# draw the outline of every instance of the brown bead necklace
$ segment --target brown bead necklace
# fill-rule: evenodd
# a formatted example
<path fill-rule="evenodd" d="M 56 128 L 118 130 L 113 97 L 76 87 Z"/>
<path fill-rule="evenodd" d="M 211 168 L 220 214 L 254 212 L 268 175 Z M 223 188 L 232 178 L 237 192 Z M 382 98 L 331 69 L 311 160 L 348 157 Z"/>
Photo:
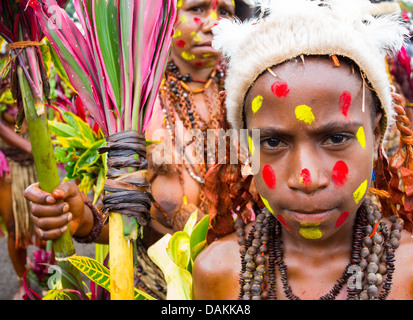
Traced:
<path fill-rule="evenodd" d="M 170 136 L 173 144 L 175 147 L 177 137 L 175 136 L 176 114 L 186 130 L 199 129 L 195 133 L 200 134 L 185 144 L 181 142 L 183 149 L 183 155 L 182 164 L 175 164 L 179 173 L 181 185 L 183 189 L 183 169 L 185 168 L 193 179 L 201 185 L 200 206 L 202 210 L 206 210 L 206 198 L 203 190 L 205 176 L 207 169 L 207 163 L 211 163 L 214 159 L 208 159 L 208 152 L 207 129 L 219 129 L 220 102 L 219 93 L 223 89 L 226 72 L 225 64 L 221 62 L 217 64 L 206 81 L 197 80 L 192 78 L 190 74 L 182 75 L 179 71 L 178 67 L 171 61 L 167 66 L 162 84 L 161 83 L 159 94 L 163 115 L 163 124 Z M 194 102 L 194 95 L 202 94 L 208 111 L 210 120 L 208 121 L 202 118 L 198 111 Z M 188 155 L 184 150 L 194 143 L 199 143 L 192 146 L 198 157 L 198 150 L 203 150 L 203 159 L 197 163 L 188 159 Z M 189 82 L 195 82 L 204 83 L 203 87 L 198 89 L 192 90 L 188 85 Z"/>
<path fill-rule="evenodd" d="M 358 210 L 353 230 L 353 241 L 350 261 L 342 275 L 330 291 L 318 299 L 323 300 L 334 300 L 340 292 L 344 285 L 347 284 L 347 300 L 382 300 L 386 299 L 391 289 L 395 258 L 394 251 L 398 248 L 404 221 L 396 215 L 388 219 L 393 223 L 389 234 L 386 224 L 382 221 L 382 215 L 376 205 L 372 203 L 370 199 L 366 199 Z M 275 266 L 278 266 L 285 296 L 291 300 L 301 300 L 293 292 L 288 282 L 287 267 L 284 262 L 283 244 L 281 238 L 282 227 L 278 220 L 266 209 L 257 215 L 255 224 L 245 240 L 244 222 L 240 218 L 235 221 L 235 229 L 238 236 L 238 242 L 241 246 L 240 250 L 241 258 L 240 289 L 239 299 L 248 300 L 277 299 L 276 286 Z M 357 283 L 350 282 L 350 277 L 354 277 Z M 266 260 L 268 264 L 268 272 L 265 267 Z"/>

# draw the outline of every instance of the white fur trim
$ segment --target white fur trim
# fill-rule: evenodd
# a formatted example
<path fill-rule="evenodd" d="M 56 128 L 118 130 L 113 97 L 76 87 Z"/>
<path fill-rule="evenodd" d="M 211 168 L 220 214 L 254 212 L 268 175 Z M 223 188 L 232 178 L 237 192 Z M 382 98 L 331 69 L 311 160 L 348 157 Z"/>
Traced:
<path fill-rule="evenodd" d="M 221 51 L 228 60 L 228 73 L 226 81 L 226 100 L 228 120 L 234 128 L 239 129 L 242 125 L 242 108 L 246 93 L 258 76 L 268 68 L 301 55 L 335 55 L 348 57 L 356 63 L 367 77 L 380 99 L 385 115 L 382 125 L 384 137 L 388 128 L 391 124 L 394 115 L 388 75 L 385 63 L 385 55 L 394 53 L 400 49 L 408 32 L 396 15 L 386 15 L 378 17 L 374 17 L 369 13 L 373 6 L 368 0 L 327 0 L 323 1 L 293 0 L 255 0 L 260 7 L 265 9 L 268 15 L 263 19 L 254 19 L 244 22 L 228 20 L 221 20 L 217 27 L 213 28 L 214 37 L 213 44 L 214 48 Z"/>

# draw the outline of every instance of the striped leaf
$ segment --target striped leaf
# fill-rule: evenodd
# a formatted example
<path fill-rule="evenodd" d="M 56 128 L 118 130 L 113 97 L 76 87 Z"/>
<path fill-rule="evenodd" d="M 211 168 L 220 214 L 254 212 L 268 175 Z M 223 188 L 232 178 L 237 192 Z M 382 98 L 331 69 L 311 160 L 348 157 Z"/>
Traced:
<path fill-rule="evenodd" d="M 75 267 L 82 272 L 91 280 L 97 284 L 110 292 L 110 276 L 109 269 L 107 268 L 96 260 L 88 257 L 74 256 L 68 258 L 69 262 Z M 152 296 L 135 288 L 134 296 L 135 300 L 156 300 Z"/>

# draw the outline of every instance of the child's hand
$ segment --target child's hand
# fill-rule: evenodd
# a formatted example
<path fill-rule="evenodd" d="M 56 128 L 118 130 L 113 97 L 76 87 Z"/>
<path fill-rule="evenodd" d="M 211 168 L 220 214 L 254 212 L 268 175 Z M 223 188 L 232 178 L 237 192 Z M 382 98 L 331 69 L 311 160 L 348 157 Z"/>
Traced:
<path fill-rule="evenodd" d="M 30 202 L 31 215 L 38 237 L 43 240 L 53 240 L 58 238 L 66 232 L 68 224 L 72 236 L 80 228 L 84 221 L 84 199 L 75 183 L 65 182 L 58 186 L 51 194 L 44 191 L 39 188 L 39 183 L 35 183 L 26 188 L 24 195 Z"/>

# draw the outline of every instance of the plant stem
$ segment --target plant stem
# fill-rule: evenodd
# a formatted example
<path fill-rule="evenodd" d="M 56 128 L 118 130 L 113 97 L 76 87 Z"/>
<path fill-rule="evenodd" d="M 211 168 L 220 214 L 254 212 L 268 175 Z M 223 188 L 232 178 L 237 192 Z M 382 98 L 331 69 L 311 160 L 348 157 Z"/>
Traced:
<path fill-rule="evenodd" d="M 34 97 L 26 78 L 20 65 L 17 71 L 19 83 L 21 91 L 26 121 L 28 127 L 34 160 L 40 187 L 44 191 L 51 193 L 60 183 L 58 172 L 55 160 L 53 147 L 49 130 L 46 119 L 46 115 L 38 116 L 36 112 Z M 53 247 L 58 266 L 69 272 L 82 284 L 82 282 L 79 271 L 66 259 L 75 254 L 75 250 L 69 230 L 60 238 L 53 241 Z M 63 288 L 72 289 L 76 288 L 64 278 L 62 278 L 62 282 Z M 73 293 L 72 298 L 77 297 Z"/>
<path fill-rule="evenodd" d="M 123 233 L 123 223 L 121 214 L 111 212 L 109 219 L 109 253 L 111 297 L 112 300 L 134 300 L 134 286 L 133 263 L 133 248 L 132 243 L 128 243 Z"/>

